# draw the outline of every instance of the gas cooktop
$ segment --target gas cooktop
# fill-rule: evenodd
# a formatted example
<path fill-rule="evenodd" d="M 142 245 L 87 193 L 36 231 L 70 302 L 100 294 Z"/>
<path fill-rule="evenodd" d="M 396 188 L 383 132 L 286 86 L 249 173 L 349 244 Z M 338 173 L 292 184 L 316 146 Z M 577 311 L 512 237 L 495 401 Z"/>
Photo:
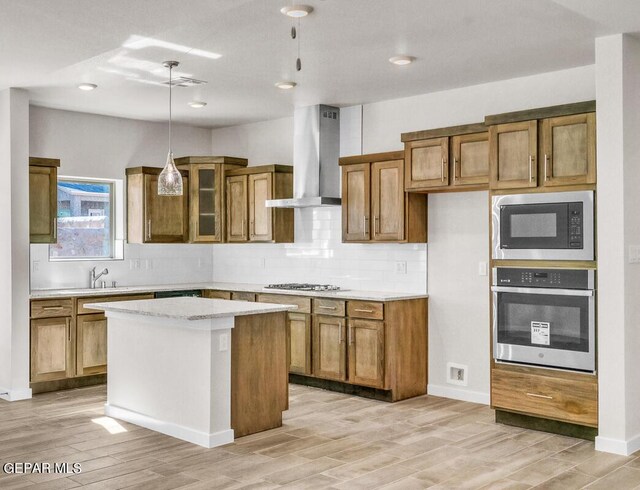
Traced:
<path fill-rule="evenodd" d="M 337 286 L 333 285 L 319 284 L 295 283 L 285 283 L 283 284 L 270 284 L 264 287 L 267 289 L 293 290 L 306 291 L 338 291 L 342 289 Z"/>

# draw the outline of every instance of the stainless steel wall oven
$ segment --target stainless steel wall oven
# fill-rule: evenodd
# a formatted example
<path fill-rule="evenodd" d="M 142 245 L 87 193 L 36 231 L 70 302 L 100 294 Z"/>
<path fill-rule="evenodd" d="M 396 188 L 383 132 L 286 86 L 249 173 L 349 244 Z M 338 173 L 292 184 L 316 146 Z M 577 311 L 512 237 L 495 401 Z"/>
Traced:
<path fill-rule="evenodd" d="M 595 367 L 595 274 L 593 270 L 498 267 L 493 269 L 492 293 L 493 297 L 493 352 L 495 360 L 500 361 L 593 372 Z"/>

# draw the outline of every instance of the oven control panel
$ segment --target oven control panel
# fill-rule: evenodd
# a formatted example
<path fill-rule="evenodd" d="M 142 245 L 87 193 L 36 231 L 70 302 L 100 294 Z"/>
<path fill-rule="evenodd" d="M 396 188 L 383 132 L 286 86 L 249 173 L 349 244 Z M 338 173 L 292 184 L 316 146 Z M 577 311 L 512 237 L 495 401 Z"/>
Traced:
<path fill-rule="evenodd" d="M 579 202 L 572 202 L 568 204 L 569 234 L 569 248 L 575 248 L 579 249 L 583 248 L 583 203 Z"/>
<path fill-rule="evenodd" d="M 594 289 L 594 271 L 583 269 L 544 269 L 505 267 L 499 267 L 494 269 L 494 285 L 500 286 L 523 287 L 557 288 L 562 289 Z"/>

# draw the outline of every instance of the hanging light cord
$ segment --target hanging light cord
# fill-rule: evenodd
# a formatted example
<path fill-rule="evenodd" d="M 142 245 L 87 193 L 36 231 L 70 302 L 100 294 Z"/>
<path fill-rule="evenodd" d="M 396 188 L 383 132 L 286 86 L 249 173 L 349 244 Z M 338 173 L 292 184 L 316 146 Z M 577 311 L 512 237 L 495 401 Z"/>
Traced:
<path fill-rule="evenodd" d="M 170 72 L 169 77 L 169 87 L 170 91 L 169 96 L 169 153 L 173 152 L 172 151 L 172 88 L 173 90 L 172 81 L 172 71 L 173 67 L 171 64 L 169 67 Z"/>

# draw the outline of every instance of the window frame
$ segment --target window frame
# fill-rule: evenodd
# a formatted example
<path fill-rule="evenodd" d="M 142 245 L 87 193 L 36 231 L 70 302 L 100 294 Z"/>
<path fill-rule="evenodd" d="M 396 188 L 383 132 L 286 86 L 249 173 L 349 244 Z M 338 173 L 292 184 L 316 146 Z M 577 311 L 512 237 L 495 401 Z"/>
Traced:
<path fill-rule="evenodd" d="M 67 182 L 108 185 L 110 189 L 109 209 L 110 217 L 109 222 L 110 256 L 89 256 L 67 257 L 55 257 L 51 256 L 51 244 L 49 244 L 48 251 L 48 261 L 53 262 L 107 261 L 124 260 L 124 240 L 121 235 L 123 230 L 123 213 L 122 209 L 123 195 L 123 181 L 119 179 L 98 178 L 69 176 L 58 175 L 56 183 L 56 190 L 58 182 Z"/>

